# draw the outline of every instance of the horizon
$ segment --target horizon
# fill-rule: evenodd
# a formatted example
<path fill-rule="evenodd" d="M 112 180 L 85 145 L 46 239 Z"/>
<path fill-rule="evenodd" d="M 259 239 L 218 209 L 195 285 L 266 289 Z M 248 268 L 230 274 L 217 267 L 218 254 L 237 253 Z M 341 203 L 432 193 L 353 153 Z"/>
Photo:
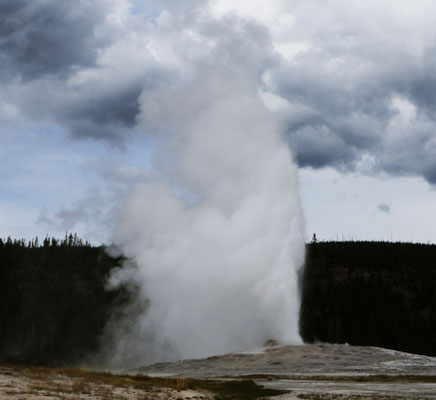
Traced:
<path fill-rule="evenodd" d="M 103 247 L 110 248 L 116 246 L 114 243 L 94 242 L 90 242 L 85 239 L 84 241 L 77 233 L 67 232 L 66 233 L 63 238 L 46 234 L 45 236 L 41 237 L 37 236 L 30 239 L 16 237 L 12 237 L 9 235 L 5 237 L 0 237 L 0 240 L 4 245 L 10 237 L 12 243 L 17 242 L 23 242 L 26 246 L 32 243 L 35 244 L 35 240 L 37 239 L 38 245 L 33 247 L 44 247 L 43 241 L 49 239 L 51 244 L 53 238 L 58 245 L 69 238 L 70 234 L 76 234 L 77 239 L 84 245 L 88 245 L 94 247 Z M 405 241 L 381 238 L 379 239 L 365 239 L 350 237 L 346 238 L 344 235 L 339 239 L 339 234 L 337 238 L 319 239 L 317 235 L 315 242 L 313 238 L 305 237 L 304 241 L 306 245 L 321 243 L 380 243 L 403 244 L 429 245 L 430 246 L 436 245 L 434 242 L 423 242 Z"/>

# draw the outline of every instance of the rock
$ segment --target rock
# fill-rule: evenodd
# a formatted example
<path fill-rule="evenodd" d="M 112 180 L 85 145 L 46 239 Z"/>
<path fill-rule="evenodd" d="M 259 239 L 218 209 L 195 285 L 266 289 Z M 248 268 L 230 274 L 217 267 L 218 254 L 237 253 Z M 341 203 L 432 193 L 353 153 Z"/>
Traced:
<path fill-rule="evenodd" d="M 272 347 L 279 346 L 279 344 L 276 340 L 272 339 L 267 340 L 264 344 L 264 347 Z"/>

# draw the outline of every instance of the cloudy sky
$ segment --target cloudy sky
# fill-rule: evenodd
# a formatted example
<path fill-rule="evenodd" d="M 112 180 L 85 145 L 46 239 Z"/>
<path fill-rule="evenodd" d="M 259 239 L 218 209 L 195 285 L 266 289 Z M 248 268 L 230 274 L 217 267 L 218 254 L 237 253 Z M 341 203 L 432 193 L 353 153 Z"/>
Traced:
<path fill-rule="evenodd" d="M 435 216 L 436 152 L 436 3 L 432 0 L 385 0 L 375 1 L 353 0 L 209 0 L 0 0 L 0 237 L 62 236 L 66 229 L 94 242 L 109 241 L 121 198 L 134 184 L 151 180 L 156 173 L 156 133 L 163 118 L 167 130 L 177 130 L 177 124 L 201 103 L 201 98 L 175 92 L 171 109 L 162 109 L 155 91 L 168 93 L 207 70 L 221 76 L 229 65 L 237 65 L 256 79 L 259 95 L 276 122 L 299 167 L 300 193 L 308 240 L 314 231 L 320 239 L 398 240 L 436 243 Z"/>

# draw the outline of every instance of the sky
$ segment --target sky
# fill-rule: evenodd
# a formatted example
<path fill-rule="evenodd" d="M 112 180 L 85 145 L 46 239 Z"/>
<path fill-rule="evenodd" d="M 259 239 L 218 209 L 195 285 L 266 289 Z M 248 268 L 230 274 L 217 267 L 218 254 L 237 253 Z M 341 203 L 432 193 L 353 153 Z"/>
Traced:
<path fill-rule="evenodd" d="M 255 78 L 259 96 L 279 128 L 285 145 L 289 147 L 298 168 L 300 195 L 308 241 L 315 232 L 319 240 L 379 240 L 435 242 L 436 162 L 436 3 L 431 0 L 383 0 L 371 2 L 360 0 L 231 0 L 78 0 L 73 2 L 54 0 L 0 0 L 0 237 L 26 238 L 50 236 L 64 237 L 65 231 L 74 232 L 93 243 L 110 242 L 122 198 L 136 184 L 153 179 L 162 160 L 156 160 L 158 125 L 164 118 L 166 129 L 175 131 L 188 112 L 199 107 L 191 97 L 176 90 L 207 70 L 219 75 L 225 72 L 223 65 L 238 65 Z M 161 106 L 158 92 L 175 93 L 170 110 Z"/>

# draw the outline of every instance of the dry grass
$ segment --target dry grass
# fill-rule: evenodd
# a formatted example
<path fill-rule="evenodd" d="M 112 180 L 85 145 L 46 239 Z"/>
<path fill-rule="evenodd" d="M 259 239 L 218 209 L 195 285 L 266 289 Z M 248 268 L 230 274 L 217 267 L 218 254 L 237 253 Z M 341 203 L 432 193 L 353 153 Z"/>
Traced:
<path fill-rule="evenodd" d="M 82 368 L 55 368 L 20 366 L 0 365 L 0 374 L 13 376 L 26 376 L 30 382 L 27 386 L 28 393 L 35 395 L 48 396 L 55 396 L 59 398 L 73 398 L 91 396 L 101 399 L 108 398 L 114 398 L 114 391 L 122 388 L 123 392 L 135 391 L 135 399 L 140 395 L 142 399 L 153 398 L 158 398 L 157 393 L 180 393 L 180 399 L 183 391 L 194 391 L 204 395 L 198 398 L 214 398 L 218 400 L 226 400 L 235 399 L 246 400 L 257 399 L 262 397 L 279 395 L 285 392 L 277 390 L 264 388 L 247 379 L 229 380 L 216 380 L 194 379 L 179 377 L 160 378 L 139 374 L 135 375 L 117 374 L 101 371 L 95 371 Z"/>

